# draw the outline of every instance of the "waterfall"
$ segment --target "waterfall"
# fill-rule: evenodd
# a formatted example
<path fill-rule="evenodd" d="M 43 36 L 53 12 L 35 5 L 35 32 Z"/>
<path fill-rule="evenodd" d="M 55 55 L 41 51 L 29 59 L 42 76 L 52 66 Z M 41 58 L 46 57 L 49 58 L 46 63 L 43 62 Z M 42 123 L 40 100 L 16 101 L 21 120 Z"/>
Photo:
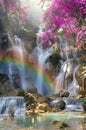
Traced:
<path fill-rule="evenodd" d="M 78 70 L 80 66 L 81 65 L 77 65 L 74 70 L 73 75 L 73 80 L 71 84 L 69 85 L 68 90 L 69 91 L 71 96 L 79 95 L 78 94 L 78 90 L 79 86 L 77 80 L 76 79 L 76 75 L 75 77 L 77 70 L 78 72 Z"/>
<path fill-rule="evenodd" d="M 60 91 L 61 90 L 63 91 L 65 87 L 67 85 L 65 84 L 65 77 L 67 77 L 68 72 L 67 71 L 68 71 L 68 68 L 71 68 L 69 66 L 71 66 L 70 60 L 68 56 L 68 52 L 64 50 L 64 48 L 67 48 L 67 43 L 65 39 L 63 39 L 61 37 L 59 37 L 59 49 L 60 49 L 60 56 L 61 56 L 61 68 L 60 68 L 60 71 L 59 74 L 56 76 L 56 92 Z M 64 57 L 66 60 L 64 61 Z M 72 67 L 71 67 L 72 68 Z"/>
<path fill-rule="evenodd" d="M 66 102 L 66 109 L 64 110 L 69 111 L 81 111 L 82 113 L 83 109 L 83 105 L 82 107 L 83 101 L 82 99 L 69 98 L 67 98 L 63 100 Z"/>
<path fill-rule="evenodd" d="M 19 53 L 20 58 L 21 62 L 23 65 L 24 66 L 24 59 L 23 48 L 23 44 L 20 38 L 19 39 L 16 35 L 14 36 L 15 44 L 17 48 L 16 48 Z M 19 72 L 21 83 L 21 87 L 25 92 L 27 90 L 27 86 L 25 78 L 25 71 L 24 67 L 21 68 L 20 66 L 19 71 Z"/>
<path fill-rule="evenodd" d="M 22 90 L 26 91 L 27 89 L 26 79 L 25 75 L 24 60 L 24 52 L 25 48 L 24 48 L 22 40 L 18 37 L 17 36 L 16 34 L 14 37 L 14 43 L 11 37 L 10 37 L 9 41 L 10 40 L 12 44 L 12 48 L 11 48 L 7 51 L 13 53 L 14 57 L 12 58 L 20 58 L 18 59 L 22 65 L 22 68 L 21 66 L 19 67 L 14 65 L 9 62 L 8 69 L 8 75 L 10 82 L 11 86 L 14 87 L 13 75 L 16 73 L 19 77 L 21 85 L 20 86 Z M 11 58 L 11 55 L 9 52 L 10 56 Z"/>
<path fill-rule="evenodd" d="M 79 67 L 79 64 L 78 66 L 76 65 L 80 63 L 79 62 L 78 56 L 76 52 L 71 52 L 73 51 L 68 52 L 67 49 L 68 51 L 68 43 L 66 39 L 62 37 L 59 36 L 59 47 L 61 59 L 61 65 L 60 70 L 56 77 L 56 92 L 63 90 L 62 91 L 68 90 L 66 91 L 71 90 L 68 88 L 71 88 L 75 95 L 76 91 L 75 93 L 75 87 L 73 86 L 78 86 L 77 83 L 77 79 L 76 81 L 75 75 Z M 73 50 L 73 47 L 72 48 Z"/>
<path fill-rule="evenodd" d="M 44 74 L 46 64 L 46 60 L 48 59 L 51 54 L 51 53 L 50 49 L 43 49 L 41 45 L 40 47 L 40 45 L 37 41 L 37 46 L 34 51 L 35 55 L 36 55 L 38 60 L 37 59 L 38 64 L 37 62 L 38 66 L 38 69 L 39 67 L 37 76 L 36 81 L 36 85 L 34 86 L 36 86 L 39 93 L 45 95 L 50 93 L 48 88 L 46 87 L 49 87 L 45 85 L 44 82 L 43 76 Z M 44 26 L 42 25 L 39 26 L 39 32 L 38 30 L 37 36 L 41 35 L 43 32 L 43 30 Z M 41 79 L 40 77 L 41 74 Z"/>
<path fill-rule="evenodd" d="M 13 68 L 11 63 L 9 63 L 8 68 L 8 76 L 10 81 L 11 87 L 14 87 L 12 76 L 13 74 Z"/>
<path fill-rule="evenodd" d="M 25 102 L 23 97 L 0 97 L 0 115 L 10 115 L 12 110 L 12 113 L 13 111 L 14 116 L 19 115 L 25 115 Z"/>
<path fill-rule="evenodd" d="M 51 54 L 49 51 L 50 50 L 44 50 L 41 48 L 38 49 L 38 55 L 39 53 L 38 58 L 38 68 L 39 68 L 37 77 L 36 82 L 36 86 L 39 93 L 44 95 L 49 93 L 49 89 L 48 92 L 46 88 L 47 86 L 45 88 L 43 76 L 43 72 L 45 68 L 45 63 L 47 59 Z M 41 73 L 41 77 L 40 79 L 40 75 Z"/>

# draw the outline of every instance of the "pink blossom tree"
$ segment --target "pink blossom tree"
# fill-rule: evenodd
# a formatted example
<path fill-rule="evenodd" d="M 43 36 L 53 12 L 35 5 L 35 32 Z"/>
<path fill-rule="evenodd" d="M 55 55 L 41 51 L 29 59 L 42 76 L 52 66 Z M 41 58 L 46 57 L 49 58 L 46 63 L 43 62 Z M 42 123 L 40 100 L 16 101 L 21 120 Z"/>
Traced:
<path fill-rule="evenodd" d="M 53 45 L 55 42 L 55 40 L 51 40 L 51 36 L 52 34 L 53 38 L 57 36 L 57 33 L 60 28 L 62 28 L 65 36 L 67 37 L 74 38 L 74 42 L 76 42 L 76 36 L 78 40 L 78 36 L 77 35 L 81 29 L 83 25 L 86 26 L 86 0 L 52 0 L 52 4 L 48 7 L 44 14 L 43 23 L 45 24 L 46 28 L 42 35 L 39 38 L 39 43 L 45 47 L 49 47 L 49 42 L 51 41 Z M 45 33 L 49 30 L 51 33 L 51 35 L 50 36 Z M 78 46 L 78 43 L 77 44 Z"/>
<path fill-rule="evenodd" d="M 28 11 L 28 5 L 25 5 L 21 6 L 21 4 L 19 0 L 1 0 L 0 3 L 0 7 L 1 5 L 2 12 L 6 13 L 7 18 L 9 22 L 9 25 L 7 25 L 12 27 L 11 28 L 12 31 L 15 30 L 16 27 L 17 31 L 19 27 L 20 28 L 24 27 L 24 24 L 25 26 L 27 19 L 28 21 L 27 9 Z M 4 25 L 5 26 L 6 28 L 6 25 Z"/>

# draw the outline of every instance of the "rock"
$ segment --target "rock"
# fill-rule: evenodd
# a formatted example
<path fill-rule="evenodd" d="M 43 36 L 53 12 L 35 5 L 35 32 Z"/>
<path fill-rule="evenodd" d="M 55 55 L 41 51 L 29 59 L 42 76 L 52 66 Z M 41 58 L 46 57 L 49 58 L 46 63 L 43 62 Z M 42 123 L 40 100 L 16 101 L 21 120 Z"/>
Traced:
<path fill-rule="evenodd" d="M 50 111 L 49 105 L 46 103 L 41 103 L 43 104 L 39 104 L 37 107 L 38 112 L 46 112 Z"/>
<path fill-rule="evenodd" d="M 52 124 L 55 128 L 59 130 L 61 125 L 60 121 L 53 121 Z"/>
<path fill-rule="evenodd" d="M 76 74 L 76 78 L 78 82 L 79 86 L 78 93 L 85 96 L 86 94 L 86 63 L 82 63 L 80 66 L 80 67 Z M 86 57 L 86 56 L 85 55 L 85 57 Z"/>
<path fill-rule="evenodd" d="M 51 100 L 47 97 L 44 96 L 40 97 L 37 99 L 39 103 L 49 103 L 50 101 Z"/>
<path fill-rule="evenodd" d="M 51 123 L 54 125 L 56 125 L 59 121 L 56 120 Z"/>
<path fill-rule="evenodd" d="M 2 91 L 1 93 L 0 91 L 0 98 L 3 94 Z"/>
<path fill-rule="evenodd" d="M 60 97 L 60 93 L 58 93 L 54 94 L 46 97 L 51 101 L 52 101 L 59 97 Z"/>
<path fill-rule="evenodd" d="M 66 122 L 54 121 L 53 120 L 52 125 L 56 126 L 54 127 L 58 129 L 63 129 L 67 127 L 69 127 L 67 123 Z"/>
<path fill-rule="evenodd" d="M 34 95 L 30 93 L 26 93 L 25 96 L 25 100 L 28 101 L 32 102 L 36 100 L 35 96 Z"/>
<path fill-rule="evenodd" d="M 1 98 L 3 96 L 16 96 L 17 94 L 17 93 L 21 90 L 17 89 L 11 88 L 13 87 L 9 85 L 9 82 L 7 82 L 4 84 L 3 85 L 0 81 L 0 94 Z"/>
<path fill-rule="evenodd" d="M 59 128 L 62 129 L 67 128 L 65 127 L 69 127 L 67 123 L 62 123 Z"/>
<path fill-rule="evenodd" d="M 59 99 L 52 101 L 50 104 L 51 107 L 54 107 L 60 109 L 65 109 L 66 104 L 63 100 Z"/>
<path fill-rule="evenodd" d="M 32 93 L 33 94 L 37 93 L 37 88 L 35 87 L 31 87 L 30 89 L 29 87 L 28 93 Z"/>
<path fill-rule="evenodd" d="M 25 95 L 25 91 L 21 90 L 19 90 L 17 94 L 17 96 L 24 96 Z"/>
<path fill-rule="evenodd" d="M 34 95 L 37 99 L 37 101 L 39 97 L 42 97 L 42 95 L 38 93 L 35 93 Z"/>
<path fill-rule="evenodd" d="M 64 97 L 69 97 L 70 92 L 69 94 L 69 92 L 64 92 L 59 96 Z"/>
<path fill-rule="evenodd" d="M 14 109 L 11 105 L 9 108 L 9 112 L 11 118 L 12 116 L 14 119 Z"/>
<path fill-rule="evenodd" d="M 57 105 L 58 108 L 61 109 L 65 109 L 65 107 L 66 103 L 62 100 L 60 100 Z"/>
<path fill-rule="evenodd" d="M 30 93 L 26 93 L 25 95 L 26 105 L 27 110 L 32 110 L 33 114 L 34 113 L 37 106 L 38 102 L 34 95 Z"/>
<path fill-rule="evenodd" d="M 84 99 L 82 106 L 83 106 L 84 112 L 86 112 L 86 99 Z"/>
<path fill-rule="evenodd" d="M 85 97 L 83 95 L 79 95 L 75 97 L 77 98 L 75 99 L 81 99 Z"/>

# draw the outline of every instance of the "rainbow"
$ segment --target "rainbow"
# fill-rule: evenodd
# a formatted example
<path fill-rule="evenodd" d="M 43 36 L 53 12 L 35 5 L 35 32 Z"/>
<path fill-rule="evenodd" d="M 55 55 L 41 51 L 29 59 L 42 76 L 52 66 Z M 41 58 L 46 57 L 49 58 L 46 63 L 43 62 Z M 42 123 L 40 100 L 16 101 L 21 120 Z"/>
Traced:
<path fill-rule="evenodd" d="M 30 62 L 29 60 L 25 60 L 23 65 L 22 61 L 17 58 L 13 58 L 9 56 L 3 55 L 4 54 L 0 55 L 0 65 L 4 65 L 2 64 L 6 65 L 11 64 L 18 67 L 24 68 L 27 72 L 32 74 L 32 75 L 37 77 L 38 73 L 39 72 L 39 77 L 41 80 L 43 78 L 44 85 L 45 83 L 47 87 L 51 92 L 52 90 L 52 94 L 53 93 L 55 89 L 54 78 L 54 76 L 52 79 L 52 74 L 48 73 L 45 71 L 43 71 L 43 74 L 41 70 L 40 73 L 39 71 L 39 69 L 36 63 Z"/>

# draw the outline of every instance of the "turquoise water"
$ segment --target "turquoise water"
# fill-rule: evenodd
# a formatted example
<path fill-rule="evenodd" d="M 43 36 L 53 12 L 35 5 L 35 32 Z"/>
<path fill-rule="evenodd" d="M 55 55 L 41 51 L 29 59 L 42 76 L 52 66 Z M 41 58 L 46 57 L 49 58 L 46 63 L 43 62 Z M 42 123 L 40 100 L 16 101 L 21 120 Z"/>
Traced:
<path fill-rule="evenodd" d="M 64 130 L 86 130 L 86 123 L 83 123 L 85 118 L 86 121 L 86 115 L 79 112 L 59 112 L 57 113 L 49 113 L 41 114 L 38 116 L 35 115 L 27 117 L 21 116 L 22 117 L 17 116 L 17 118 L 13 119 L 6 117 L 0 117 L 0 130 L 60 130 L 60 128 L 55 125 L 54 126 L 52 122 L 54 121 L 58 121 L 60 122 L 59 124 L 63 123 L 61 122 L 65 122 L 67 123 L 69 127 L 61 129 Z"/>
<path fill-rule="evenodd" d="M 20 119 L 18 119 L 16 123 L 17 123 L 17 125 L 22 127 L 25 128 L 30 128 L 34 130 L 36 129 L 39 130 L 55 130 L 59 128 L 55 127 L 56 126 L 51 123 L 54 121 L 60 121 L 60 123 L 63 122 L 67 122 L 67 123 L 69 127 L 64 129 L 65 130 L 83 130 L 83 126 L 82 124 L 84 117 L 84 116 L 80 114 L 82 113 L 72 112 L 60 112 L 58 113 L 50 113 L 42 114 L 38 116 L 34 115 L 36 116 L 31 116 L 25 119 L 26 120 Z"/>

